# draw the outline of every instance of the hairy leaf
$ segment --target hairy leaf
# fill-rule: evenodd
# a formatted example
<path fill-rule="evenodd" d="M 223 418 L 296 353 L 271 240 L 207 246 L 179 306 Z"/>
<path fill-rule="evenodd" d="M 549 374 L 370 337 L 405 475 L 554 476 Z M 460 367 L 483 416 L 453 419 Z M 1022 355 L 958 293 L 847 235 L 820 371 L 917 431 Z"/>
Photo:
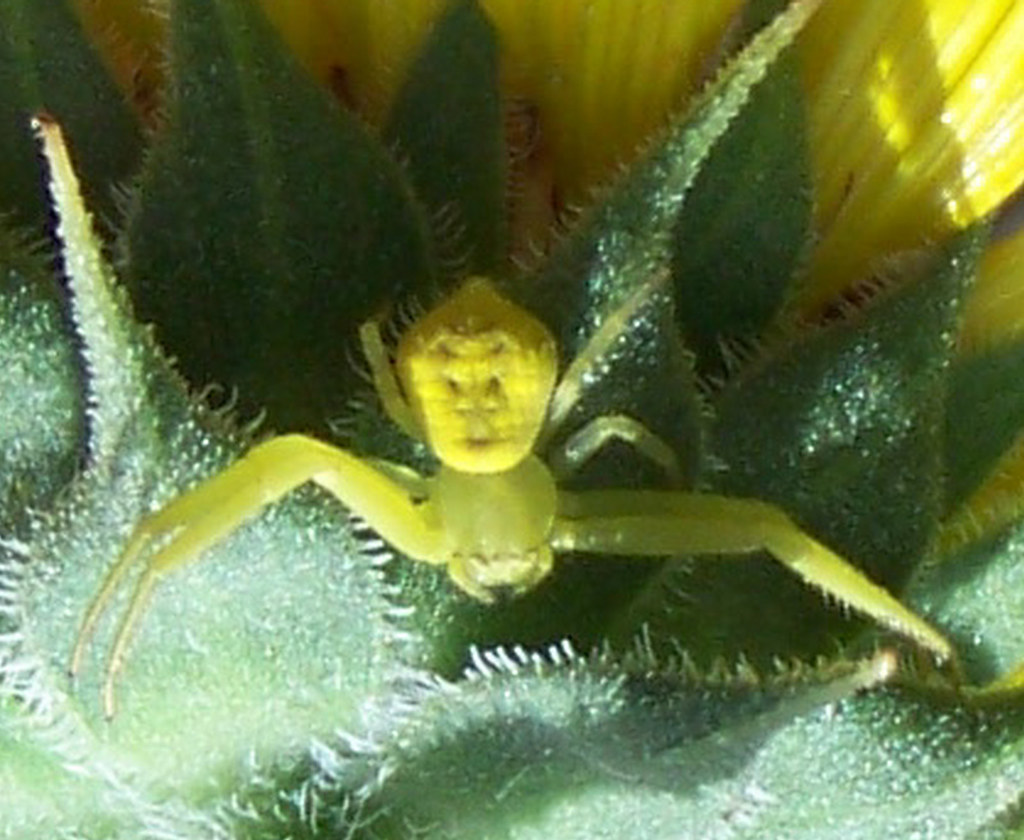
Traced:
<path fill-rule="evenodd" d="M 426 219 L 413 199 L 401 169 L 355 117 L 345 112 L 286 54 L 253 3 L 242 0 L 199 2 L 172 2 L 169 121 L 150 153 L 128 229 L 128 284 L 142 320 L 155 322 L 159 339 L 197 388 L 213 383 L 238 391 L 240 409 L 249 416 L 265 408 L 274 427 L 326 431 L 329 421 L 342 414 L 355 386 L 363 383 L 352 361 L 358 348 L 355 328 L 405 291 L 429 286 L 434 273 Z"/>
<path fill-rule="evenodd" d="M 0 133 L 0 211 L 11 214 L 18 224 L 40 226 L 47 218 L 43 176 L 29 128 L 30 117 L 41 109 L 50 112 L 81 139 L 81 167 L 90 203 L 105 222 L 115 217 L 113 188 L 133 175 L 140 159 L 142 137 L 136 121 L 85 35 L 68 0 L 6 0 L 0 6 L 0 124 L 5 128 Z"/>
<path fill-rule="evenodd" d="M 392 109 L 384 133 L 385 141 L 394 145 L 419 197 L 431 213 L 438 243 L 455 274 L 491 273 L 503 266 L 506 246 L 505 216 L 506 154 L 498 74 L 498 45 L 494 29 L 476 3 L 458 0 L 436 24 L 411 69 Z"/>

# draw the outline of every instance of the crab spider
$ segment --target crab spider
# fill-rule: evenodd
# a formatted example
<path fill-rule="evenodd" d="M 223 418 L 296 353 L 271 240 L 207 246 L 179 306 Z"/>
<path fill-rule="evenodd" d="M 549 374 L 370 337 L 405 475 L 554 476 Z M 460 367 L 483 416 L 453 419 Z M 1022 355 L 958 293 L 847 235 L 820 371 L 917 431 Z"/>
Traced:
<path fill-rule="evenodd" d="M 115 714 L 114 686 L 132 634 L 158 581 L 165 575 L 188 564 L 286 493 L 310 480 L 322 487 L 379 533 L 391 546 L 415 561 L 444 567 L 455 585 L 477 601 L 492 602 L 497 591 L 526 592 L 550 574 L 556 553 L 577 551 L 657 557 L 686 553 L 725 555 L 765 550 L 805 580 L 883 625 L 911 637 L 942 660 L 952 657 L 951 647 L 940 633 L 835 553 L 803 531 L 781 509 L 760 500 L 671 491 L 620 489 L 572 492 L 558 488 L 555 475 L 571 471 L 613 437 L 627 441 L 670 471 L 676 458 L 667 445 L 634 419 L 618 415 L 597 418 L 569 437 L 550 467 L 534 452 L 573 401 L 584 364 L 573 363 L 559 384 L 555 340 L 540 322 L 498 293 L 487 279 L 467 279 L 453 295 L 410 326 L 399 341 L 394 364 L 373 321 L 359 331 L 376 390 L 390 419 L 409 435 L 425 440 L 441 463 L 435 474 L 422 477 L 406 467 L 371 461 L 302 434 L 288 434 L 257 445 L 240 460 L 141 521 L 90 604 L 80 628 L 70 664 L 72 676 L 79 670 L 89 638 L 129 570 L 157 540 L 164 543 L 148 556 L 114 637 L 101 692 L 106 716 Z"/>

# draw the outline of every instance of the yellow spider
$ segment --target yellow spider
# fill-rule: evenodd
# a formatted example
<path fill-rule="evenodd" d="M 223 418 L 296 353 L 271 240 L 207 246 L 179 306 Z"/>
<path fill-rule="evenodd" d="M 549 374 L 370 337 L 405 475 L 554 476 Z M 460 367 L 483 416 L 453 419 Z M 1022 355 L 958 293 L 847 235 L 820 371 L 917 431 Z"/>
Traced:
<path fill-rule="evenodd" d="M 577 468 L 611 438 L 623 439 L 671 471 L 675 457 L 667 445 L 634 419 L 618 415 L 597 418 L 569 437 L 549 466 L 534 453 L 574 403 L 593 351 L 585 350 L 556 385 L 557 355 L 554 338 L 540 322 L 498 293 L 486 278 L 469 278 L 452 296 L 412 324 L 400 339 L 393 365 L 374 321 L 359 332 L 375 385 L 388 416 L 406 433 L 426 442 L 442 464 L 434 475 L 421 476 L 406 467 L 369 460 L 301 434 L 283 435 L 256 446 L 237 462 L 141 521 L 87 610 L 72 654 L 71 673 L 78 672 L 88 640 L 129 568 L 152 543 L 171 537 L 149 556 L 115 634 L 102 687 L 103 708 L 108 717 L 115 713 L 114 687 L 132 633 L 157 582 L 167 573 L 185 566 L 285 494 L 308 481 L 315 482 L 357 514 L 398 551 L 417 561 L 445 567 L 452 581 L 472 598 L 491 603 L 497 591 L 526 592 L 551 572 L 555 552 L 583 551 L 625 555 L 734 554 L 766 550 L 805 580 L 886 626 L 913 638 L 944 661 L 953 655 L 949 643 L 931 626 L 833 552 L 804 532 L 779 508 L 758 500 L 669 491 L 622 489 L 569 492 L 558 488 L 556 479 Z"/>

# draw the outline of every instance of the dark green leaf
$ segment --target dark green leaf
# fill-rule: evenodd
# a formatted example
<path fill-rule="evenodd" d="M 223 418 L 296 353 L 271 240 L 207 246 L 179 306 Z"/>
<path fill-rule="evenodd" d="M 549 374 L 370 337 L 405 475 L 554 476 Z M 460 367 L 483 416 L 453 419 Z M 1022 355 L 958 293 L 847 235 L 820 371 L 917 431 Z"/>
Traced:
<path fill-rule="evenodd" d="M 650 462 L 631 444 L 611 440 L 567 480 L 569 485 L 589 486 L 695 487 L 699 482 L 705 456 L 705 408 L 694 377 L 692 358 L 679 339 L 675 321 L 673 299 L 667 284 L 656 284 L 644 290 L 606 321 L 612 338 L 606 347 L 599 338 L 586 348 L 559 384 L 563 388 L 570 379 L 578 385 L 572 402 L 562 400 L 558 391 L 549 410 L 549 421 L 557 425 L 547 455 L 559 453 L 568 435 L 582 429 L 588 422 L 611 415 L 624 415 L 639 422 L 668 445 L 678 457 L 678 476 L 667 474 L 663 466 Z"/>
<path fill-rule="evenodd" d="M 150 156 L 129 228 L 130 287 L 142 319 L 156 322 L 159 337 L 196 387 L 212 382 L 240 389 L 240 407 L 247 415 L 265 406 L 274 425 L 325 431 L 328 420 L 342 413 L 354 385 L 362 383 L 351 360 L 357 354 L 356 326 L 404 291 L 421 287 L 432 278 L 426 222 L 412 199 L 402 172 L 356 118 L 341 111 L 283 50 L 254 5 L 246 0 L 182 1 L 171 4 L 171 120 Z"/>
<path fill-rule="evenodd" d="M 941 250 L 932 267 L 914 280 L 883 295 L 866 309 L 752 365 L 717 396 L 717 451 L 726 464 L 715 488 L 734 495 L 751 495 L 777 503 L 807 529 L 884 584 L 898 591 L 928 546 L 941 512 L 946 391 L 960 301 L 972 277 L 983 234 L 973 231 Z M 681 610 L 680 622 L 703 637 L 707 632 L 712 650 L 725 643 L 759 657 L 772 652 L 807 650 L 830 644 L 821 624 L 827 615 L 816 592 L 807 592 L 789 573 L 764 559 L 699 562 L 683 583 L 692 598 Z"/>
<path fill-rule="evenodd" d="M 686 197 L 710 153 L 748 103 L 753 92 L 803 26 L 814 5 L 798 1 L 757 35 L 747 48 L 723 69 L 719 76 L 692 108 L 670 125 L 664 137 L 615 184 L 603 202 L 595 206 L 540 270 L 525 280 L 518 292 L 524 303 L 555 327 L 564 356 L 570 360 L 609 316 L 641 286 L 665 274 L 670 266 L 675 225 Z"/>
<path fill-rule="evenodd" d="M 908 590 L 908 598 L 953 639 L 969 681 L 982 685 L 1024 662 L 1024 522 L 1018 521 L 1003 526 L 997 532 L 984 535 L 924 568 L 914 579 Z"/>
<path fill-rule="evenodd" d="M 788 53 L 778 59 L 708 157 L 692 186 L 675 230 L 673 261 L 679 323 L 688 344 L 697 354 L 698 368 L 706 374 L 723 374 L 722 342 L 756 336 L 778 309 L 806 246 L 811 210 L 809 151 L 806 145 L 805 110 L 796 59 Z"/>
<path fill-rule="evenodd" d="M 1016 343 L 973 355 L 957 357 L 952 370 L 946 420 L 946 456 L 948 475 L 946 508 L 951 511 L 964 502 L 988 475 L 1024 429 L 1024 389 L 1020 386 L 1024 378 L 1024 343 Z"/>
<path fill-rule="evenodd" d="M 434 216 L 440 248 L 459 273 L 490 273 L 502 267 L 506 252 L 505 209 L 506 181 L 504 130 L 498 82 L 498 47 L 495 30 L 473 0 L 456 0 L 433 28 L 399 92 L 384 133 L 405 164 L 417 193 Z"/>
<path fill-rule="evenodd" d="M 104 221 L 116 216 L 112 188 L 127 180 L 135 172 L 141 153 L 141 135 L 137 123 L 89 42 L 67 0 L 4 0 L 0 5 L 0 165 L 0 211 L 11 213 L 16 222 L 39 229 L 47 217 L 43 174 L 29 126 L 30 116 L 43 109 L 62 121 L 79 152 L 83 177 L 90 203 Z"/>

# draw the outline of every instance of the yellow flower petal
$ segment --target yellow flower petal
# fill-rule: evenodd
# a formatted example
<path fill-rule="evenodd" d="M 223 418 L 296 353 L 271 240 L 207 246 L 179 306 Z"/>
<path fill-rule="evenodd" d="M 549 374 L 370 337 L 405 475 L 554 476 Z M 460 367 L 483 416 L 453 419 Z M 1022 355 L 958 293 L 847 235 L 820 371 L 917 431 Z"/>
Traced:
<path fill-rule="evenodd" d="M 797 307 L 809 313 L 868 274 L 880 256 L 921 246 L 966 225 L 993 210 L 1024 181 L 1024 25 L 1024 2 L 1005 0 L 831 0 L 809 26 L 802 46 L 810 114 L 810 134 L 816 182 L 817 226 L 821 239 L 810 264 L 808 285 Z"/>
<path fill-rule="evenodd" d="M 163 83 L 162 58 L 166 24 L 159 2 L 143 3 L 138 0 L 74 0 L 74 6 L 86 31 L 97 46 L 112 76 L 127 98 L 144 113 L 151 111 L 158 99 Z"/>
<path fill-rule="evenodd" d="M 301 63 L 314 75 L 326 82 L 331 80 L 331 70 L 335 63 L 339 36 L 329 15 L 325 3 L 320 0 L 258 0 L 266 16 L 277 29 L 281 37 Z"/>
<path fill-rule="evenodd" d="M 960 339 L 962 351 L 967 353 L 983 351 L 1013 341 L 1024 340 L 1024 230 L 992 243 L 983 257 L 974 287 L 966 303 Z"/>
<path fill-rule="evenodd" d="M 285 16 L 294 16 L 292 0 L 262 0 L 270 17 L 279 23 L 288 41 L 299 54 L 312 53 L 307 62 L 318 76 L 326 79 L 337 89 L 372 123 L 378 123 L 383 119 L 394 96 L 430 25 L 447 5 L 446 0 L 302 0 L 309 17 L 305 25 L 307 39 L 318 40 L 315 48 L 304 46 L 300 39 L 288 36 L 298 28 L 295 24 L 280 23 Z"/>
<path fill-rule="evenodd" d="M 537 126 L 531 138 L 550 158 L 557 193 L 569 203 L 581 198 L 586 188 L 607 175 L 613 165 L 628 159 L 643 141 L 674 110 L 681 106 L 713 67 L 716 46 L 743 0 L 680 4 L 675 0 L 481 0 L 481 7 L 496 26 L 502 49 L 502 68 L 506 98 L 535 114 Z M 448 6 L 446 0 L 260 0 L 291 47 L 317 76 L 342 89 L 349 100 L 372 124 L 381 122 L 432 21 Z"/>
<path fill-rule="evenodd" d="M 1002 526 L 1020 518 L 1024 510 L 1024 437 L 1020 437 L 999 460 L 991 474 L 943 524 L 937 537 L 937 554 L 946 555 L 961 546 L 976 540 L 983 534 L 992 533 Z"/>
<path fill-rule="evenodd" d="M 682 106 L 713 68 L 716 49 L 742 0 L 720 0 L 714 3 L 681 3 L 671 0 L 482 0 L 482 5 L 497 26 L 503 47 L 507 95 L 537 108 L 539 142 L 551 155 L 556 189 L 564 201 L 572 203 L 584 197 L 585 188 L 606 177 L 615 164 L 628 160 L 642 143 L 675 110 Z"/>
<path fill-rule="evenodd" d="M 1024 340 L 1024 230 L 993 242 L 984 254 L 974 287 L 966 303 L 960 337 L 960 353 L 969 354 L 996 351 L 1003 345 Z M 1024 434 L 998 462 L 991 474 L 945 524 L 940 535 L 940 547 L 947 551 L 1019 516 L 1024 510 Z"/>

